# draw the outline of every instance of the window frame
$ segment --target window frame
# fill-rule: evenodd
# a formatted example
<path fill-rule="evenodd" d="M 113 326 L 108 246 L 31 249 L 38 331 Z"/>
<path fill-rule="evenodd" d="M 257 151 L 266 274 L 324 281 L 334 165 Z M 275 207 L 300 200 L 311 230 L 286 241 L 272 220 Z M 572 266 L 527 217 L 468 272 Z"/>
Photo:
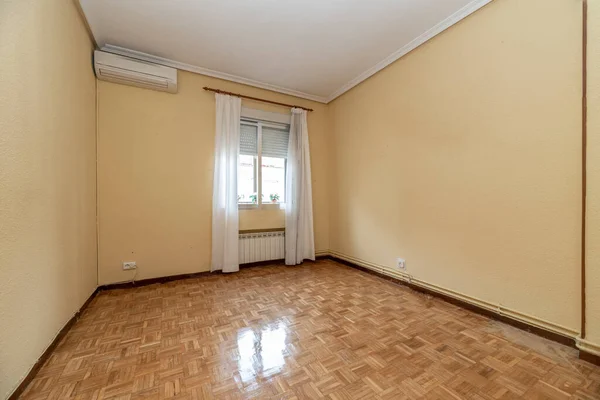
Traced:
<path fill-rule="evenodd" d="M 262 130 L 263 126 L 278 129 L 290 130 L 290 125 L 282 123 L 265 121 L 241 116 L 240 121 L 240 125 L 249 125 L 257 127 L 257 155 L 255 159 L 256 166 L 255 171 L 255 184 L 257 196 L 257 203 L 238 203 L 238 210 L 244 210 L 271 209 L 280 209 L 284 207 L 286 203 L 263 203 L 262 195 Z M 287 157 L 284 164 L 284 192 L 286 184 L 285 180 L 287 177 Z"/>
<path fill-rule="evenodd" d="M 259 170 L 258 161 L 258 156 L 253 156 L 254 174 L 254 186 L 257 193 L 258 193 L 258 168 Z M 238 209 L 258 209 L 258 203 L 247 203 L 249 202 L 240 203 L 238 200 Z M 238 159 L 238 169 L 239 167 L 239 158 Z M 241 155 L 239 154 L 238 154 L 238 158 Z"/>

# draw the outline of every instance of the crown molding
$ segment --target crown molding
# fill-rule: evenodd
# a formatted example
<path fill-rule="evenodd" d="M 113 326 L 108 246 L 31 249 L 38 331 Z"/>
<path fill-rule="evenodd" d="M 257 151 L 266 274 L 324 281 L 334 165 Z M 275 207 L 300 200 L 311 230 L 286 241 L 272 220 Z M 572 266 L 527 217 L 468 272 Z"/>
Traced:
<path fill-rule="evenodd" d="M 410 52 L 447 29 L 486 5 L 494 0 L 474 0 L 450 16 L 419 36 L 378 63 L 351 80 L 331 94 L 327 99 L 327 104 L 359 84 Z"/>
<path fill-rule="evenodd" d="M 188 64 L 157 56 L 113 45 L 107 44 L 100 49 L 103 51 L 120 55 L 144 61 L 208 76 L 251 86 L 276 92 L 321 103 L 326 103 L 327 98 L 289 89 L 242 77 Z"/>
<path fill-rule="evenodd" d="M 109 44 L 103 45 L 102 50 L 108 52 L 144 61 L 217 78 L 288 95 L 327 104 L 407 54 L 494 0 L 474 0 L 447 18 L 428 30 L 375 65 L 362 73 L 342 86 L 327 97 L 318 96 L 238 76 L 168 59 L 137 51 Z"/>

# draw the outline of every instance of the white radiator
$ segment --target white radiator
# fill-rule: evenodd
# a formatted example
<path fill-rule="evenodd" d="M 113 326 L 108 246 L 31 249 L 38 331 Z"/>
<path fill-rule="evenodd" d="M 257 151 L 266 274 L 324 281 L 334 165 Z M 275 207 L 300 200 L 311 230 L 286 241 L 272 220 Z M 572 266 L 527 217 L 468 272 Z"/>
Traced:
<path fill-rule="evenodd" d="M 242 264 L 273 260 L 285 259 L 285 236 L 282 230 L 277 232 L 245 233 L 239 235 L 239 263 Z"/>

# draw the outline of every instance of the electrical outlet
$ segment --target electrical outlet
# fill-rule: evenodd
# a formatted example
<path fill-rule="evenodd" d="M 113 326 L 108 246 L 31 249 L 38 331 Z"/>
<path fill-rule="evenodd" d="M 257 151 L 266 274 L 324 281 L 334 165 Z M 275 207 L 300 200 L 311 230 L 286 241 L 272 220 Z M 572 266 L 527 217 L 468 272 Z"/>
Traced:
<path fill-rule="evenodd" d="M 401 270 L 406 271 L 406 262 L 405 260 L 401 258 L 397 258 L 396 263 L 396 267 Z"/>
<path fill-rule="evenodd" d="M 129 270 L 136 269 L 137 267 L 135 260 L 130 262 L 123 262 L 123 270 Z"/>

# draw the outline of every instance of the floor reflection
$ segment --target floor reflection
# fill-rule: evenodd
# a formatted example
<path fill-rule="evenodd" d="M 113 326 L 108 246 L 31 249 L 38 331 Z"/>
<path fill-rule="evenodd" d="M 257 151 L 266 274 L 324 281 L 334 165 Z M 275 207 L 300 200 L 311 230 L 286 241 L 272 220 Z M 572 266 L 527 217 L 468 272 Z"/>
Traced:
<path fill-rule="evenodd" d="M 286 346 L 286 340 L 288 333 L 288 328 L 284 322 L 279 322 L 275 324 L 267 326 L 258 331 L 250 329 L 244 330 L 238 333 L 237 343 L 239 356 L 238 365 L 240 374 L 242 381 L 247 382 L 253 380 L 259 375 L 271 375 L 280 371 L 285 364 Z"/>

